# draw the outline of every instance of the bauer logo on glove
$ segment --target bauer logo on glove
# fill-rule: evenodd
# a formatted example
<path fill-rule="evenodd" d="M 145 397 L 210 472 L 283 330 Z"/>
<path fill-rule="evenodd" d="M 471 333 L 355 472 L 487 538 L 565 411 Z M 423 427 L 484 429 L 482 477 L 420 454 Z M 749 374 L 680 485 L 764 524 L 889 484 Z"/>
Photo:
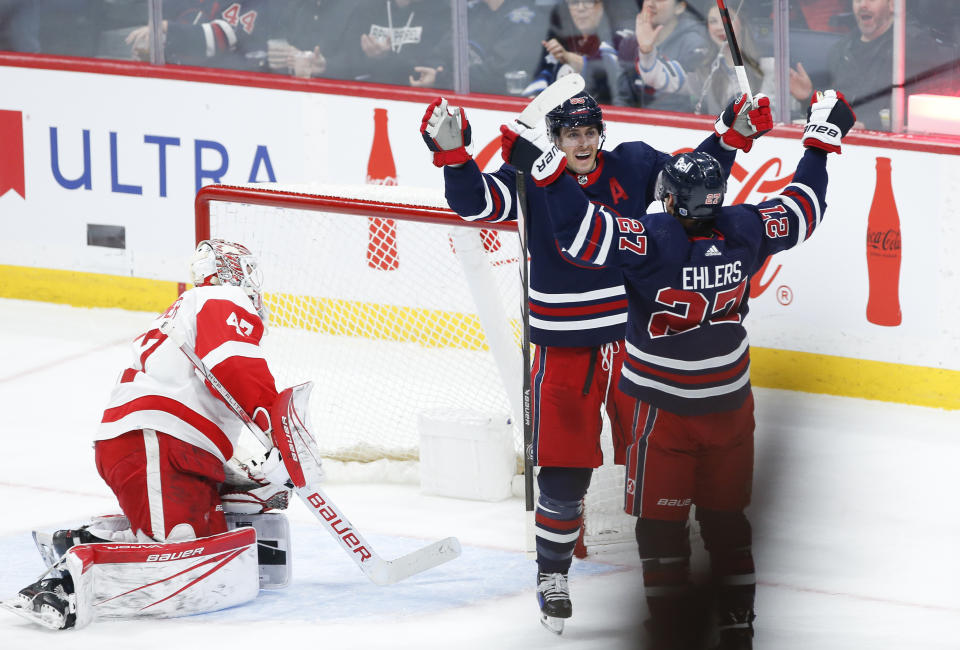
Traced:
<path fill-rule="evenodd" d="M 542 187 L 553 183 L 563 172 L 566 167 L 566 157 L 549 138 L 544 125 L 541 124 L 533 128 L 527 127 L 516 121 L 500 126 L 501 134 L 501 151 L 503 159 L 518 170 L 529 173 L 537 185 Z"/>
<path fill-rule="evenodd" d="M 817 92 L 812 96 L 802 140 L 803 147 L 820 149 L 830 153 L 841 153 L 841 141 L 856 121 L 855 113 L 840 91 L 826 90 L 822 92 Z"/>

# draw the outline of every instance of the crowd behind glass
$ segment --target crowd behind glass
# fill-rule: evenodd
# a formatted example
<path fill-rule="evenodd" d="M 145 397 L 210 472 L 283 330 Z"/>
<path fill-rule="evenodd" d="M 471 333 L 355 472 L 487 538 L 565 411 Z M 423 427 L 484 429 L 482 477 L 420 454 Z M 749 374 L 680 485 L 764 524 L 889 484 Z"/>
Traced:
<path fill-rule="evenodd" d="M 603 104 L 698 114 L 717 114 L 739 89 L 715 0 L 251 0 L 0 0 L 0 50 L 115 59 L 126 59 L 310 77 L 424 87 L 479 93 L 531 96 L 557 78 L 574 70 L 586 77 L 588 90 Z M 728 0 L 752 89 L 770 95 L 781 120 L 800 118 L 814 88 L 835 87 L 843 90 L 857 111 L 860 128 L 887 131 L 910 127 L 910 95 L 960 96 L 960 1 L 948 0 Z M 895 93 L 894 54 L 900 22 L 894 22 L 894 8 L 904 5 L 902 93 Z M 781 44 L 788 43 L 789 63 L 778 63 L 773 52 L 786 51 Z"/>

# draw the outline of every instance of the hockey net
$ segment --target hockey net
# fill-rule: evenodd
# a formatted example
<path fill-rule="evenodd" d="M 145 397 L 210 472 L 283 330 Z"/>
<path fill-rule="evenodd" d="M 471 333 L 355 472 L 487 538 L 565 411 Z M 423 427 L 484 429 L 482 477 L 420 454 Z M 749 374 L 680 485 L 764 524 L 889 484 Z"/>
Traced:
<path fill-rule="evenodd" d="M 269 332 L 263 344 L 279 387 L 311 380 L 315 383 L 310 415 L 331 480 L 415 481 L 419 446 L 418 415 L 436 409 L 464 410 L 492 415 L 520 413 L 521 386 L 521 295 L 518 240 L 514 223 L 470 225 L 450 211 L 441 192 L 430 189 L 369 185 L 354 186 L 257 184 L 240 186 L 211 185 L 201 189 L 196 200 L 196 241 L 214 237 L 241 242 L 257 254 L 263 273 L 264 300 L 270 311 Z M 622 513 L 623 470 L 608 463 L 595 473 L 585 504 L 585 547 L 592 551 L 633 538 L 633 520 Z M 523 424 L 514 416 L 513 431 L 518 473 L 522 473 Z M 604 457 L 613 460 L 608 433 L 604 434 Z"/>

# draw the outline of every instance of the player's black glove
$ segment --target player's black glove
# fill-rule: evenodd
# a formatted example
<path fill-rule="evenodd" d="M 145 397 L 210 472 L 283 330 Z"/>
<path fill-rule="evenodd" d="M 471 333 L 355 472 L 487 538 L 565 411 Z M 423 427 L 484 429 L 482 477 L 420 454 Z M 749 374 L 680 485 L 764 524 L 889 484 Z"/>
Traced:
<path fill-rule="evenodd" d="M 446 98 L 438 98 L 426 108 L 420 129 L 422 136 L 429 149 L 433 152 L 433 164 L 438 167 L 462 164 L 471 159 L 470 147 L 472 136 L 471 127 L 462 108 L 448 107 Z"/>
<path fill-rule="evenodd" d="M 715 123 L 715 133 L 721 140 L 722 146 L 729 150 L 739 149 L 749 153 L 754 140 L 773 128 L 773 121 L 769 98 L 760 92 L 750 100 L 745 93 L 741 93 L 731 101 L 718 117 Z"/>
<path fill-rule="evenodd" d="M 529 174 L 536 184 L 541 187 L 551 184 L 562 174 L 566 166 L 566 155 L 556 147 L 547 134 L 545 125 L 535 128 L 529 128 L 514 120 L 509 124 L 501 125 L 501 153 L 504 160 L 519 170 Z"/>
<path fill-rule="evenodd" d="M 808 109 L 807 120 L 802 141 L 804 147 L 818 148 L 828 152 L 841 153 L 841 141 L 856 121 L 855 113 L 840 91 L 826 90 L 821 92 L 815 92 L 811 98 L 811 104 Z"/>

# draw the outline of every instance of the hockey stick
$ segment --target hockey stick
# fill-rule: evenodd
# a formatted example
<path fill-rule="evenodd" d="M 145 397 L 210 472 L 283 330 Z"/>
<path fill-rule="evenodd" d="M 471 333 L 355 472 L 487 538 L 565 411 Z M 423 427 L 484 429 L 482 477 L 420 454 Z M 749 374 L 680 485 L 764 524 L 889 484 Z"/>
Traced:
<path fill-rule="evenodd" d="M 732 26 L 732 21 L 724 0 L 716 0 L 719 11 L 734 65 L 735 71 L 741 91 L 747 95 L 748 99 L 753 97 L 750 87 L 743 61 L 742 56 L 735 33 Z"/>
<path fill-rule="evenodd" d="M 391 584 L 459 557 L 461 550 L 459 541 L 454 537 L 446 538 L 393 560 L 386 560 L 380 557 L 357 529 L 353 526 L 319 486 L 319 478 L 308 471 L 299 476 L 291 477 L 295 492 L 341 547 L 374 583 L 382 586 Z M 173 341 L 267 450 L 274 446 L 270 437 L 263 432 L 186 342 L 171 320 L 165 320 L 159 330 Z M 312 437 L 287 418 L 281 418 L 285 421 L 279 424 L 289 440 L 293 428 L 301 436 L 306 435 L 312 443 Z"/>
<path fill-rule="evenodd" d="M 517 169 L 517 225 L 520 238 L 520 269 L 522 289 L 522 325 L 523 389 L 524 487 L 526 522 L 525 533 L 525 547 L 528 554 L 535 554 L 535 498 L 533 468 L 532 385 L 530 376 L 531 364 L 531 351 L 529 317 L 529 269 L 528 265 L 529 249 L 528 242 L 529 230 L 526 215 L 528 206 L 525 173 Z M 549 112 L 584 89 L 585 81 L 579 74 L 569 74 L 559 79 L 545 89 L 528 104 L 517 118 L 517 122 L 529 128 L 543 122 Z"/>

